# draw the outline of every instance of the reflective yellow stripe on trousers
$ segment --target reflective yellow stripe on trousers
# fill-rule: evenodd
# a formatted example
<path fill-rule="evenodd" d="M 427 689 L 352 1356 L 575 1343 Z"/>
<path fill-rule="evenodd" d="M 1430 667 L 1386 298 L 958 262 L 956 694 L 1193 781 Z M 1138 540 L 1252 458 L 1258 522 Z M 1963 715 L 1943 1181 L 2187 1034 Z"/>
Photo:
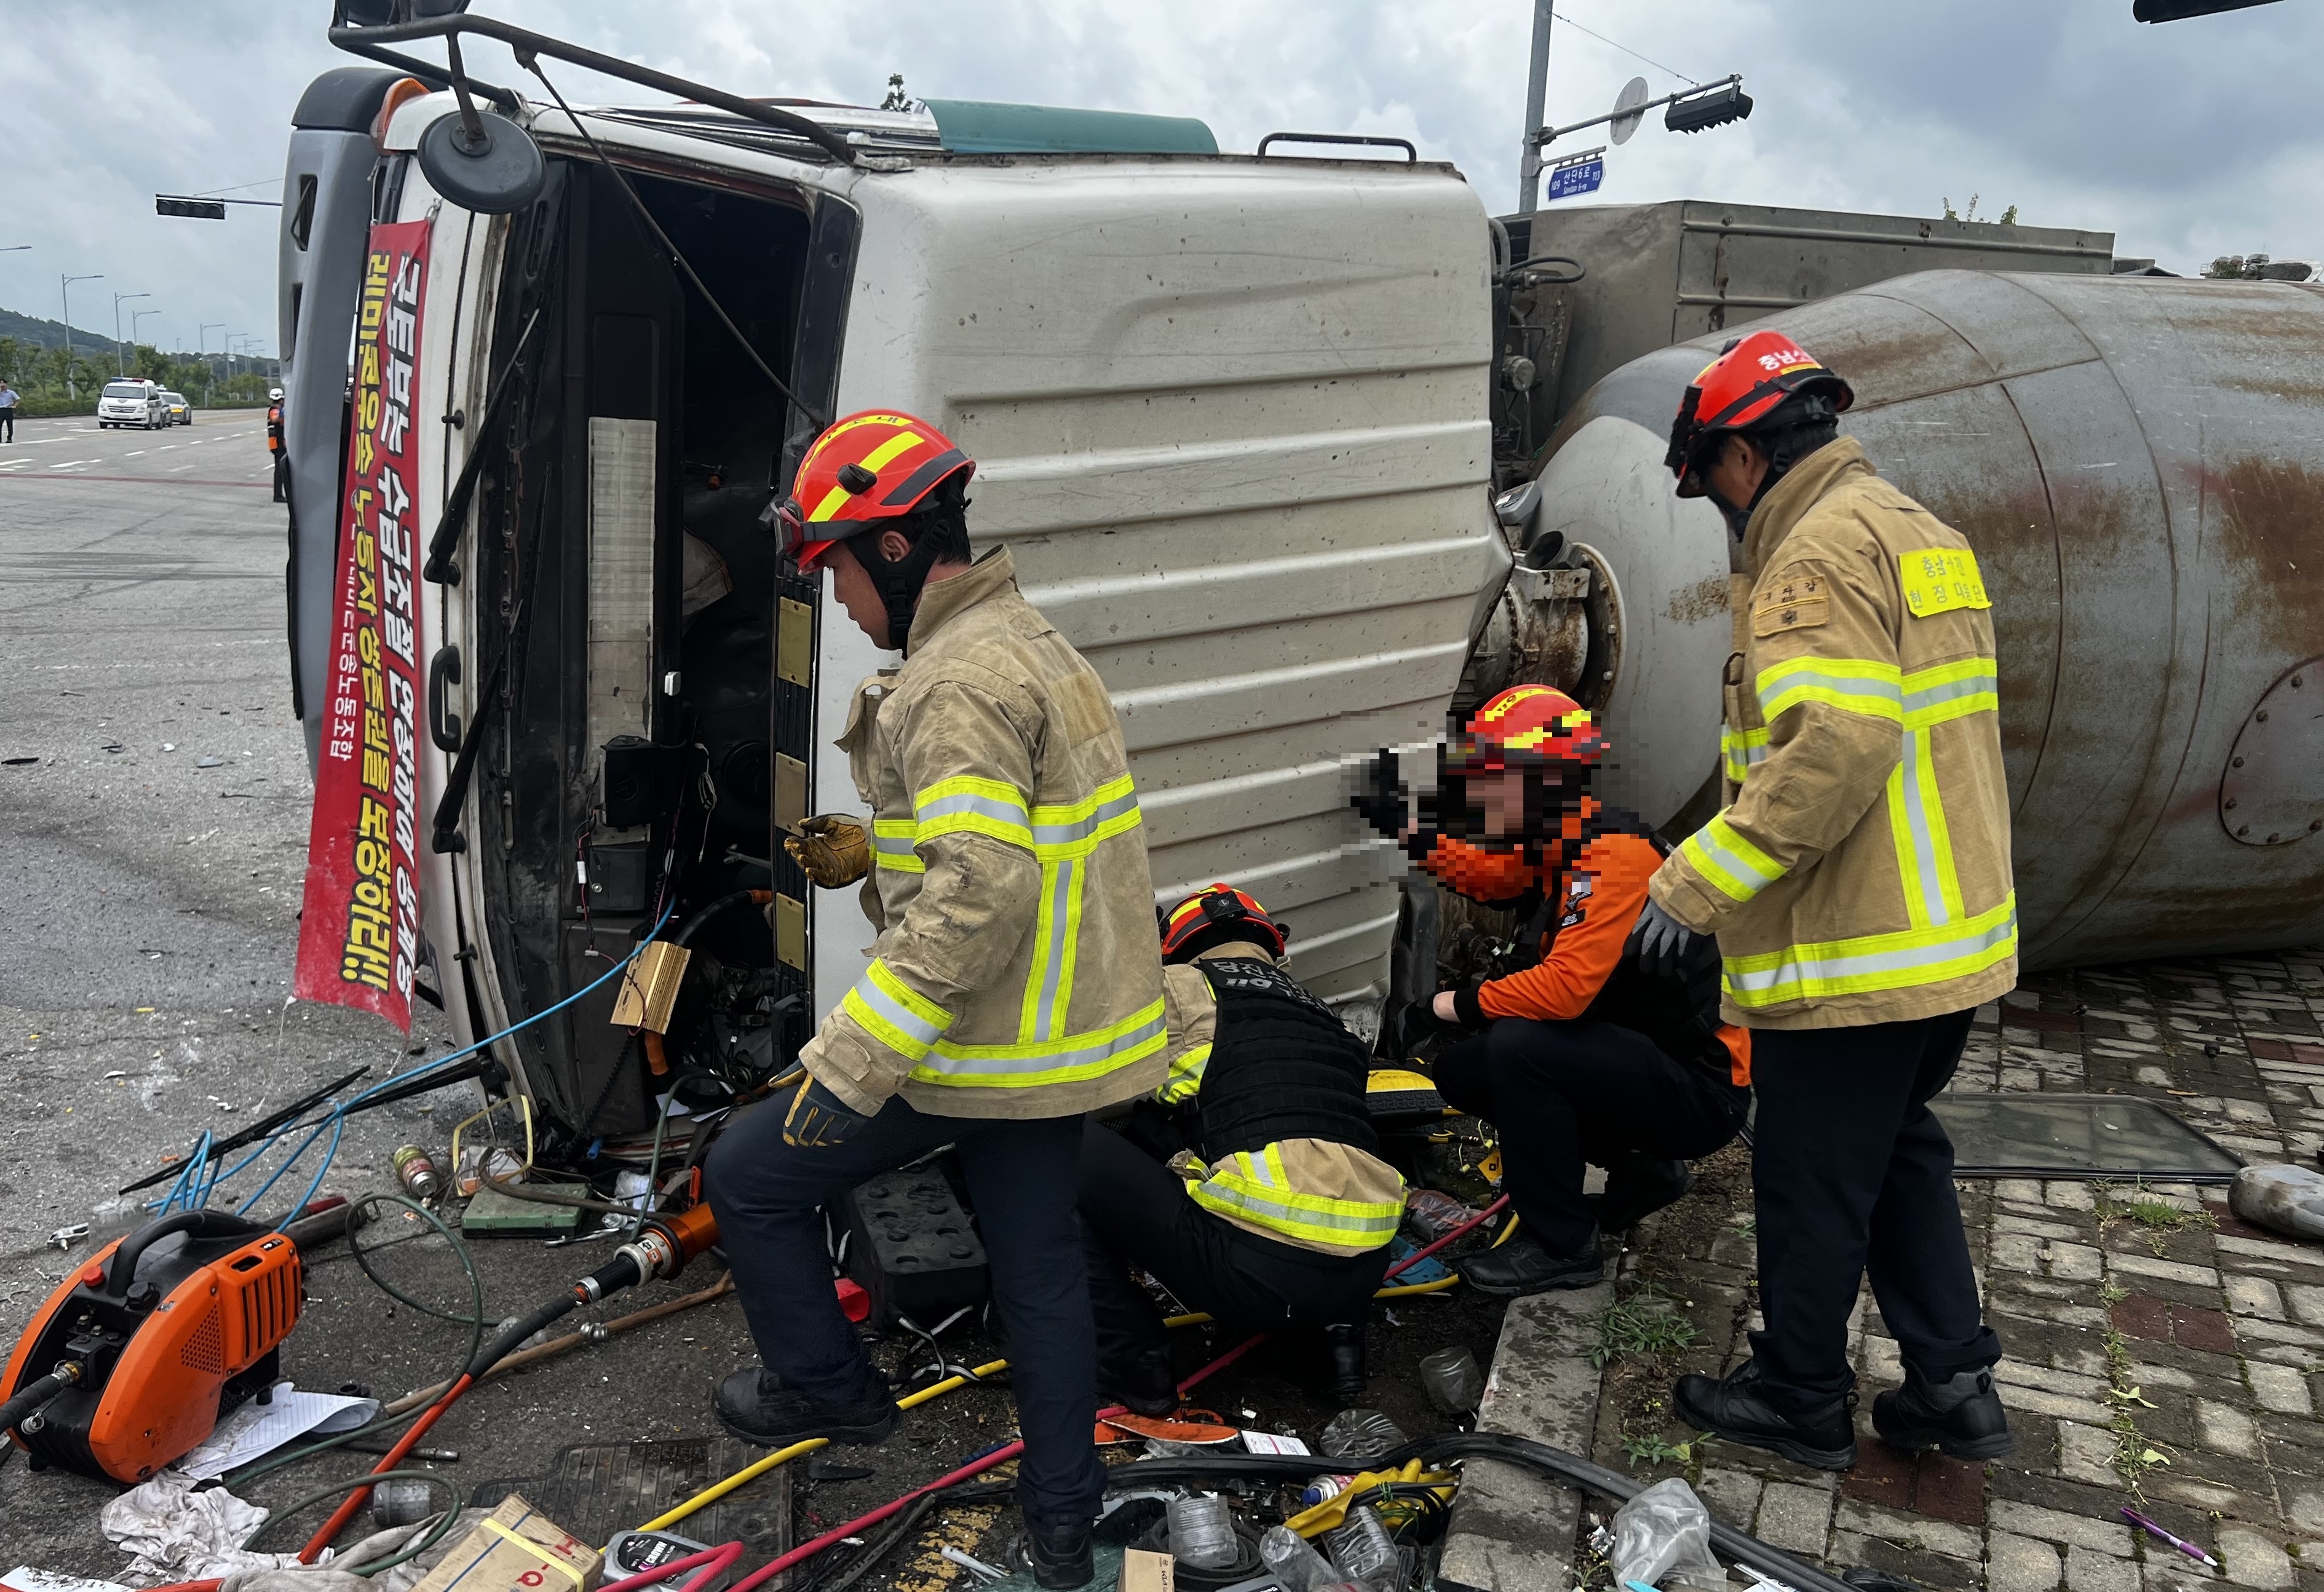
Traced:
<path fill-rule="evenodd" d="M 1360 1249 L 1378 1247 L 1394 1238 L 1403 1210 L 1403 1202 L 1344 1201 L 1304 1193 L 1292 1188 L 1277 1145 L 1270 1145 L 1259 1152 L 1239 1152 L 1206 1170 L 1202 1182 L 1188 1183 L 1188 1194 L 1199 1205 L 1220 1215 L 1238 1218 L 1294 1238 Z"/>

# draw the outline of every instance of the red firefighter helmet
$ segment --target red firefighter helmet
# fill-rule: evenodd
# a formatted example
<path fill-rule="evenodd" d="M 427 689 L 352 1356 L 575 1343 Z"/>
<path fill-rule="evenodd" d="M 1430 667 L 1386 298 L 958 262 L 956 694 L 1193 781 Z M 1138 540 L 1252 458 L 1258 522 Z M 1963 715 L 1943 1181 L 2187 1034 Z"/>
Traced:
<path fill-rule="evenodd" d="M 1161 916 L 1161 952 L 1166 961 L 1182 961 L 1223 939 L 1253 939 L 1264 943 L 1279 957 L 1287 943 L 1288 933 L 1270 917 L 1253 896 L 1221 881 L 1190 896 Z M 1229 926 L 1228 934 L 1211 934 L 1206 931 Z"/>
<path fill-rule="evenodd" d="M 862 534 L 883 521 L 908 515 L 947 478 L 973 474 L 974 462 L 932 424 L 900 411 L 866 410 L 836 420 L 817 437 L 800 464 L 789 497 L 778 511 L 784 553 L 806 574 L 834 543 Z"/>
<path fill-rule="evenodd" d="M 1564 692 L 1542 685 L 1521 685 L 1502 690 L 1478 711 L 1447 756 L 1448 766 L 1463 774 L 1561 765 L 1588 767 L 1600 763 L 1609 745 L 1589 713 Z"/>
<path fill-rule="evenodd" d="M 1701 471 L 1720 437 L 1748 430 L 1766 421 L 1785 400 L 1800 393 L 1824 396 L 1834 413 L 1847 410 L 1853 402 L 1853 388 L 1782 332 L 1763 329 L 1729 343 L 1720 356 L 1699 373 L 1681 400 L 1665 461 L 1678 480 L 1677 495 L 1700 498 L 1707 491 Z"/>

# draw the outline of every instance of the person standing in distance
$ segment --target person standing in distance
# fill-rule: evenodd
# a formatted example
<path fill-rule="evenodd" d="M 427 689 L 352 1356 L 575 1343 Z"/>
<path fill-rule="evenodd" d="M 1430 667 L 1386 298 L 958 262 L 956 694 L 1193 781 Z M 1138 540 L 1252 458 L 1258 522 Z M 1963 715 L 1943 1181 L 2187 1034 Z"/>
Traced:
<path fill-rule="evenodd" d="M 13 443 L 15 410 L 20 400 L 20 394 L 4 379 L 0 379 L 0 441 Z"/>
<path fill-rule="evenodd" d="M 709 1156 L 706 1187 L 761 1358 L 719 1385 L 714 1406 L 729 1431 L 770 1448 L 808 1438 L 876 1443 L 898 1424 L 894 1397 L 834 1299 L 819 1208 L 874 1175 L 956 1145 L 991 1264 L 994 1296 L 1005 1322 L 1025 1452 L 1019 1482 L 1032 1566 L 1043 1588 L 1085 1586 L 1103 1479 L 1094 1446 L 1095 1338 L 1075 1205 L 1084 1113 L 1153 1092 L 1165 1080 L 1167 1029 L 1149 869 L 1120 726 L 1099 676 L 1019 592 L 1007 548 L 972 561 L 964 513 L 973 462 L 933 426 L 908 414 L 869 411 L 836 420 L 808 450 L 778 515 L 785 554 L 804 573 L 828 566 L 838 602 L 875 645 L 903 652 L 903 665 L 860 685 L 839 746 L 872 820 L 809 819 L 791 847 L 816 884 L 832 888 L 868 875 L 861 900 L 876 934 L 871 964 L 799 1054 L 806 1075 L 790 1099 L 742 1115 Z"/>
<path fill-rule="evenodd" d="M 284 434 L 283 391 L 278 387 L 270 390 L 265 419 L 267 442 L 272 464 L 272 501 L 279 502 L 288 501 L 289 470 Z"/>
<path fill-rule="evenodd" d="M 1904 1385 L 1875 1400 L 1873 1430 L 1894 1447 L 1988 1460 L 2015 1446 L 1990 1372 L 2003 1348 L 1984 1320 L 1951 1177 L 1953 1149 L 1927 1103 L 1952 1078 L 1977 1008 L 2015 985 L 2017 932 L 1990 605 L 1968 540 L 1877 474 L 1858 441 L 1837 435 L 1853 390 L 1782 333 L 1767 329 L 1732 342 L 1684 393 L 1667 456 L 1682 497 L 1709 496 L 1731 529 L 1733 647 L 1724 675 L 1724 807 L 1657 870 L 1633 943 L 1646 960 L 1676 959 L 1702 934 L 1716 935 L 1724 979 L 1723 1016 L 1750 1030 L 1757 1111 L 1753 1160 L 1763 1330 L 1752 1333 L 1752 1357 L 1724 1379 L 1690 1375 L 1675 1385 L 1677 1413 L 1703 1430 L 1821 1468 L 1846 1469 L 1855 1459 L 1853 1376 L 1846 1360 L 1847 1324 L 1864 1275 L 1904 1363 Z"/>

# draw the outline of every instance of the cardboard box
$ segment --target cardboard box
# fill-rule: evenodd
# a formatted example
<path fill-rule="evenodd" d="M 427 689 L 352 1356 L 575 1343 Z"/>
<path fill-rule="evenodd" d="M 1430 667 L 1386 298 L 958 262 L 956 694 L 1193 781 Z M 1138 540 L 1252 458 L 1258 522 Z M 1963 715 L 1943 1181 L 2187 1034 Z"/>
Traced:
<path fill-rule="evenodd" d="M 412 1592 L 593 1592 L 599 1581 L 601 1557 L 596 1551 L 534 1509 L 521 1495 L 511 1494 L 488 1518 L 480 1522 L 412 1588 Z"/>
<path fill-rule="evenodd" d="M 1119 1582 L 1119 1592 L 1175 1592 L 1175 1560 L 1170 1554 L 1133 1549 L 1125 1551 Z"/>

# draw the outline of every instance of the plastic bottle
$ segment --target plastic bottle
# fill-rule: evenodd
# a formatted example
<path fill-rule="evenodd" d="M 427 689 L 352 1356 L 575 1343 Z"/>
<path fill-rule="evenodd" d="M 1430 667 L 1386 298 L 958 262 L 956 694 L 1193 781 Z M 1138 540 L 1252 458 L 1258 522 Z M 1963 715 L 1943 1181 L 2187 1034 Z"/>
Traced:
<path fill-rule="evenodd" d="M 1401 1562 L 1396 1548 L 1382 1522 L 1369 1505 L 1358 1505 L 1348 1512 L 1344 1523 L 1323 1533 L 1333 1562 L 1339 1573 L 1349 1580 L 1379 1592 L 1389 1592 L 1400 1580 Z"/>
<path fill-rule="evenodd" d="M 114 1195 L 99 1201 L 90 1210 L 87 1242 L 90 1247 L 97 1247 L 125 1235 L 150 1219 L 152 1213 L 141 1199 Z"/>
<path fill-rule="evenodd" d="M 431 1157 L 417 1145 L 406 1145 L 392 1152 L 392 1164 L 398 1181 L 411 1197 L 423 1202 L 430 1201 L 441 1193 L 444 1186 L 442 1177 Z"/>
<path fill-rule="evenodd" d="M 1342 1411 L 1324 1426 L 1317 1440 L 1317 1448 L 1328 1458 L 1372 1458 L 1402 1447 L 1409 1440 L 1389 1418 L 1377 1410 L 1353 1408 Z"/>
<path fill-rule="evenodd" d="M 1466 1347 L 1453 1346 L 1433 1352 L 1418 1362 L 1419 1381 L 1427 1398 L 1441 1413 L 1450 1415 L 1466 1414 L 1476 1409 L 1484 1393 L 1484 1378 L 1471 1352 Z"/>
<path fill-rule="evenodd" d="M 1285 1592 L 1318 1592 L 1341 1581 L 1340 1572 L 1303 1538 L 1281 1525 L 1270 1527 L 1260 1538 L 1259 1553 L 1269 1572 L 1281 1580 Z"/>
<path fill-rule="evenodd" d="M 1169 1500 L 1166 1509 L 1170 1550 L 1174 1559 L 1195 1569 L 1212 1570 L 1231 1569 L 1241 1553 L 1226 1501 L 1214 1495 L 1194 1495 Z"/>

